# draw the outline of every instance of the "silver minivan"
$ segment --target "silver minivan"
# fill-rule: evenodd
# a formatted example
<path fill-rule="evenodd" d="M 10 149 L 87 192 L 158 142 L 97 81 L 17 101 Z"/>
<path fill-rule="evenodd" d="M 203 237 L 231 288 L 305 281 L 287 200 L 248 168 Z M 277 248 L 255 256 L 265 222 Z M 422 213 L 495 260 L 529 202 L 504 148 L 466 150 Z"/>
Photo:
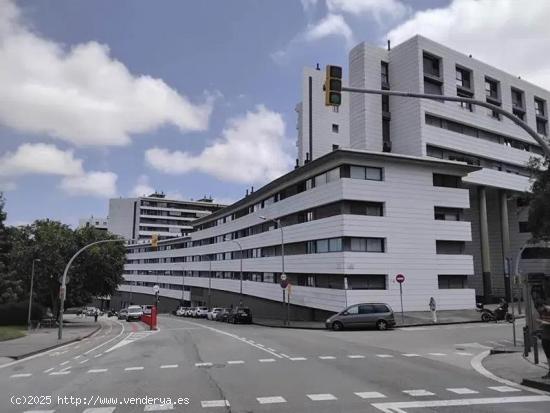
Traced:
<path fill-rule="evenodd" d="M 395 326 L 395 320 L 393 311 L 389 305 L 384 303 L 362 303 L 350 306 L 327 319 L 325 323 L 327 328 L 338 331 L 347 328 L 356 328 L 375 327 L 379 330 L 386 330 Z"/>

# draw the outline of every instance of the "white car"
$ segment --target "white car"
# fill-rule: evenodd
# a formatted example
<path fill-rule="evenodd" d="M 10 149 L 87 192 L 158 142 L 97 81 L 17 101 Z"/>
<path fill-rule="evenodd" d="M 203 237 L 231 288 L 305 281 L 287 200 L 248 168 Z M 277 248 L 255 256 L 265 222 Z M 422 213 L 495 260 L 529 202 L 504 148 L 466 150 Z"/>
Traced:
<path fill-rule="evenodd" d="M 206 307 L 197 307 L 194 313 L 194 317 L 199 318 L 206 318 L 208 313 L 208 308 Z"/>
<path fill-rule="evenodd" d="M 132 305 L 134 306 L 130 306 L 127 308 L 127 312 L 126 321 L 136 320 L 140 321 L 143 314 L 143 311 L 141 307 L 142 306 L 137 305 Z"/>
<path fill-rule="evenodd" d="M 222 311 L 220 310 L 223 310 L 223 308 L 212 308 L 207 314 L 207 319 L 211 320 L 215 320 L 218 313 Z"/>
<path fill-rule="evenodd" d="M 185 315 L 185 314 L 188 309 L 189 308 L 183 307 L 179 307 L 176 311 L 176 316 L 180 316 L 180 317 Z"/>
<path fill-rule="evenodd" d="M 144 315 L 150 315 L 152 311 L 152 305 L 141 305 L 142 310 Z"/>

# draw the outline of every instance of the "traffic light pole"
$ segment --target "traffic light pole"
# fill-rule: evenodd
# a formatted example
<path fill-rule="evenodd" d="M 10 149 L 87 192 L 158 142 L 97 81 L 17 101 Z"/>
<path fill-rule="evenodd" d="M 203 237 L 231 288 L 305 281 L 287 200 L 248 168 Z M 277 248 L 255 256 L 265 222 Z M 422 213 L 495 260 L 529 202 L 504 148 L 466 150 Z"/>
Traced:
<path fill-rule="evenodd" d="M 476 99 L 460 97 L 440 95 L 416 93 L 397 91 L 370 89 L 366 89 L 346 87 L 342 87 L 341 90 L 345 92 L 383 95 L 425 99 L 443 101 L 451 101 L 471 104 L 484 107 L 504 116 L 511 120 L 517 125 L 526 131 L 542 148 L 546 157 L 550 159 L 550 145 L 534 130 L 523 121 L 511 113 L 498 106 Z"/>

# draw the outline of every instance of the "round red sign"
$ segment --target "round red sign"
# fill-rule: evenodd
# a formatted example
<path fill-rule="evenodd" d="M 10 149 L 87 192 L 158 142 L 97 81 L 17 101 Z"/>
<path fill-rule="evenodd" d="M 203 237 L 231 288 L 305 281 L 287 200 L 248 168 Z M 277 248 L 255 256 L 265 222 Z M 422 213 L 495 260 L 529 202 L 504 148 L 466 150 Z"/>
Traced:
<path fill-rule="evenodd" d="M 402 274 L 397 274 L 395 278 L 395 280 L 399 283 L 403 283 L 405 280 L 405 276 Z"/>

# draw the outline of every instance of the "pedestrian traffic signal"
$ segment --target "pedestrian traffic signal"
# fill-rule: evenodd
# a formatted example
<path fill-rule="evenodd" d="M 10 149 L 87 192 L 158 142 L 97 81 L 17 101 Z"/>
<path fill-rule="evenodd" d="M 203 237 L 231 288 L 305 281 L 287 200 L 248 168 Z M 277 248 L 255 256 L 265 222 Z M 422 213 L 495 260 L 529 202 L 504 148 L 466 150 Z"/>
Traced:
<path fill-rule="evenodd" d="M 337 107 L 341 105 L 342 99 L 341 93 L 342 89 L 342 67 L 338 66 L 328 65 L 326 67 L 326 76 L 324 88 L 325 92 L 325 106 L 333 106 Z"/>
<path fill-rule="evenodd" d="M 151 245 L 153 248 L 157 248 L 158 246 L 158 234 L 152 234 L 151 241 Z"/>

